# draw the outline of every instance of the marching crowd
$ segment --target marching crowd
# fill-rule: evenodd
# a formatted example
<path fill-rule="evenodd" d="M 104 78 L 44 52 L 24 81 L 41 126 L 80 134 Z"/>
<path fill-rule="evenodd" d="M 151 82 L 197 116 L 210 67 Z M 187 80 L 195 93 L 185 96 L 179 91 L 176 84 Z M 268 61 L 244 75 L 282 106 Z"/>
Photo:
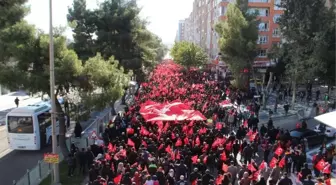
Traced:
<path fill-rule="evenodd" d="M 117 115 L 114 121 L 108 124 L 102 137 L 104 145 L 92 145 L 87 151 L 73 147 L 72 151 L 68 158 L 69 170 L 69 176 L 73 175 L 75 159 L 80 161 L 80 172 L 84 173 L 87 165 L 89 170 L 89 184 L 94 185 L 234 185 L 276 185 L 291 185 L 301 183 L 305 185 L 311 185 L 316 183 L 320 185 L 330 185 L 330 173 L 332 161 L 326 153 L 331 150 L 324 148 L 314 159 L 314 169 L 309 168 L 306 162 L 306 144 L 299 142 L 292 142 L 289 132 L 273 126 L 271 118 L 267 125 L 258 126 L 258 117 L 259 105 L 250 99 L 251 95 L 232 88 L 228 83 L 223 82 L 211 81 L 210 73 L 204 72 L 194 69 L 184 70 L 176 64 L 168 62 L 160 65 L 155 69 L 148 82 L 142 84 L 132 105 L 125 107 L 125 115 Z M 193 108 L 202 112 L 210 120 L 156 121 L 148 122 L 139 112 L 142 104 L 148 100 L 159 102 L 170 102 L 176 100 L 187 103 Z M 218 103 L 228 99 L 236 103 L 239 107 L 222 107 Z M 247 111 L 240 110 L 239 104 L 247 104 Z M 294 183 L 289 177 L 293 172 L 297 178 Z"/>

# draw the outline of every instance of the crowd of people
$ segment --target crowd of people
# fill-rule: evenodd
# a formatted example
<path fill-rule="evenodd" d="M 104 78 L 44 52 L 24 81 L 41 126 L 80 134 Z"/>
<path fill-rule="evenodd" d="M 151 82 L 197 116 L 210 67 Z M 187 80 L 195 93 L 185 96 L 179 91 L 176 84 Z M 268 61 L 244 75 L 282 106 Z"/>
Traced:
<path fill-rule="evenodd" d="M 75 173 L 72 167 L 77 154 L 80 162 L 80 172 L 85 173 L 86 164 L 88 164 L 89 172 L 89 184 L 94 185 L 234 185 L 276 185 L 291 185 L 301 183 L 305 185 L 318 184 L 330 185 L 330 166 L 332 162 L 324 155 L 318 155 L 314 160 L 314 169 L 309 168 L 306 162 L 306 148 L 304 143 L 292 141 L 288 131 L 274 127 L 271 118 L 267 125 L 258 126 L 258 117 L 259 105 L 254 102 L 249 93 L 245 93 L 231 87 L 225 80 L 212 81 L 211 73 L 194 69 L 184 69 L 171 61 L 157 66 L 146 83 L 141 84 L 133 104 L 126 107 L 124 115 L 118 115 L 115 120 L 108 124 L 102 137 L 104 145 L 93 145 L 87 150 L 74 148 L 68 158 L 69 170 L 69 177 Z M 201 112 L 209 120 L 157 121 L 147 122 L 139 112 L 141 105 L 149 100 L 159 102 L 169 102 L 178 100 Z M 219 103 L 228 99 L 238 105 L 233 107 L 222 107 Z M 239 109 L 240 104 L 247 105 L 247 112 Z M 291 177 L 294 172 L 295 180 Z"/>

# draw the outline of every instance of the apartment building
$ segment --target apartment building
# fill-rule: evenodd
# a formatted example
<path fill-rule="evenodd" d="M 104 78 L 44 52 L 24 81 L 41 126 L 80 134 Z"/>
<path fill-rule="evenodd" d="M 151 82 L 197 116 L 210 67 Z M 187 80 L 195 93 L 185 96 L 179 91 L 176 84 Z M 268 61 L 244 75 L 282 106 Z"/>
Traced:
<path fill-rule="evenodd" d="M 178 24 L 178 29 L 176 34 L 175 41 L 177 42 L 185 40 L 185 22 L 184 20 L 180 20 Z"/>
<path fill-rule="evenodd" d="M 226 18 L 225 14 L 229 3 L 234 3 L 234 0 L 194 0 L 193 6 L 193 10 L 188 18 L 184 20 L 185 25 L 185 29 L 184 33 L 186 36 L 185 40 L 198 44 L 207 52 L 210 58 L 215 58 L 219 52 L 219 47 L 218 43 L 219 37 L 215 30 L 214 26 L 218 21 L 225 20 Z M 259 36 L 257 42 L 259 46 L 258 56 L 255 60 L 255 67 L 266 67 L 274 64 L 274 62 L 267 58 L 267 51 L 274 45 L 278 45 L 281 39 L 279 26 L 276 22 L 284 11 L 278 6 L 281 0 L 249 0 L 248 4 L 250 8 L 249 11 L 253 12 L 257 11 L 259 13 L 258 17 L 262 23 L 258 26 L 259 32 Z"/>

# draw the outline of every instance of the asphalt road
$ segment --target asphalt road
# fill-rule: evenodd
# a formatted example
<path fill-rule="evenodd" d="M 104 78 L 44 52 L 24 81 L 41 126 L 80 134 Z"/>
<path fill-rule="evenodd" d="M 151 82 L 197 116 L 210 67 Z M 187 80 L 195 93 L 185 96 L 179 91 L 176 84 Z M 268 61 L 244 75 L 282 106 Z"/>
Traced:
<path fill-rule="evenodd" d="M 0 159 L 0 177 L 1 181 L 0 184 L 3 185 L 11 185 L 13 184 L 13 180 L 19 180 L 27 171 L 27 169 L 30 169 L 37 165 L 38 160 L 42 159 L 44 153 L 51 152 L 51 147 L 48 147 L 43 149 L 39 151 L 13 151 L 4 156 Z"/>

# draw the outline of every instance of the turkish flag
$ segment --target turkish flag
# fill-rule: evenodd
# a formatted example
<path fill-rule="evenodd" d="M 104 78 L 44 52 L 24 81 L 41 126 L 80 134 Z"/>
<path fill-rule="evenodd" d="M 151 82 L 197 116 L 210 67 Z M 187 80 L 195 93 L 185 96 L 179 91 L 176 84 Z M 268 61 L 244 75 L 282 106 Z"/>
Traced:
<path fill-rule="evenodd" d="M 281 156 L 284 151 L 281 147 L 278 147 L 275 152 L 275 154 L 278 154 L 276 155 Z"/>
<path fill-rule="evenodd" d="M 259 170 L 262 170 L 266 168 L 266 165 L 264 161 L 262 161 L 259 167 Z"/>
<path fill-rule="evenodd" d="M 254 166 L 250 163 L 251 164 L 248 164 L 247 168 L 252 172 L 253 172 L 257 171 Z"/>
<path fill-rule="evenodd" d="M 223 151 L 224 152 L 220 155 L 220 159 L 223 161 L 226 161 L 227 159 L 225 151 Z"/>
<path fill-rule="evenodd" d="M 127 145 L 134 147 L 135 145 L 133 141 L 129 138 L 128 137 Z"/>
<path fill-rule="evenodd" d="M 120 175 L 116 176 L 113 180 L 115 184 L 119 184 L 122 178 L 122 174 L 118 174 Z"/>
<path fill-rule="evenodd" d="M 279 164 L 279 167 L 284 168 L 285 164 L 285 157 L 284 157 L 280 160 Z"/>
<path fill-rule="evenodd" d="M 320 171 L 322 171 L 326 165 L 327 164 L 322 158 L 315 166 L 316 169 Z"/>
<path fill-rule="evenodd" d="M 198 156 L 196 155 L 191 158 L 193 164 L 196 164 L 198 159 Z"/>
<path fill-rule="evenodd" d="M 269 164 L 270 168 L 273 168 L 277 165 L 275 164 L 279 161 L 277 159 L 273 157 L 270 162 Z"/>

